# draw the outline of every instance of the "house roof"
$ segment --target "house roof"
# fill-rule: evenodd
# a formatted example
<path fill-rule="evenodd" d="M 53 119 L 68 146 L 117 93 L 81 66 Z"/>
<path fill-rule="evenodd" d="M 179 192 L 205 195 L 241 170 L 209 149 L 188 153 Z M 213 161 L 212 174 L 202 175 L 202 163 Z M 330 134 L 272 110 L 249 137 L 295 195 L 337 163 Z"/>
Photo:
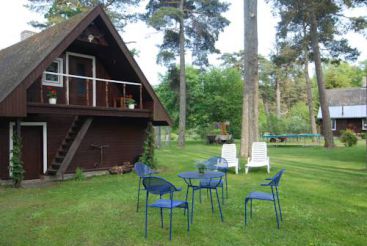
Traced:
<path fill-rule="evenodd" d="M 79 14 L 66 21 L 51 27 L 26 39 L 0 51 L 0 102 L 2 102 L 46 57 L 53 51 L 78 24 L 86 16 L 92 11 L 90 11 Z"/>
<path fill-rule="evenodd" d="M 329 106 L 343 106 L 362 105 L 366 105 L 367 103 L 367 96 L 366 89 L 367 88 L 364 87 L 360 88 L 342 88 L 330 89 L 326 90 L 327 98 L 328 98 Z"/>
<path fill-rule="evenodd" d="M 367 116 L 367 105 L 353 105 L 351 106 L 330 106 L 329 108 L 330 118 L 333 119 L 352 118 L 366 118 Z M 320 119 L 322 118 L 322 114 L 320 108 L 318 112 L 317 118 Z"/>
<path fill-rule="evenodd" d="M 365 87 L 360 88 L 342 88 L 332 89 L 326 90 L 326 93 L 329 105 L 329 111 L 331 120 L 332 119 L 347 118 L 363 118 L 367 117 L 367 92 Z M 322 115 L 321 108 L 319 108 L 317 118 L 322 120 Z"/>
<path fill-rule="evenodd" d="M 0 51 L 0 112 L 2 108 L 1 104 L 8 105 L 14 103 L 14 99 L 20 96 L 26 97 L 25 91 L 42 73 L 53 60 L 57 57 L 98 17 L 102 20 L 116 43 L 118 48 L 122 53 L 154 102 L 153 117 L 153 122 L 160 124 L 167 124 L 171 125 L 172 121 L 143 73 L 121 38 L 117 31 L 104 11 L 101 6 L 96 6 L 95 8 L 77 15 L 61 23 L 51 27 L 20 42 Z M 20 117 L 26 116 L 26 100 L 23 98 L 16 103 L 23 105 L 13 108 L 22 109 L 22 112 L 12 112 L 11 116 Z M 23 93 L 15 93 L 21 91 Z M 12 97 L 12 100 L 7 99 Z"/>

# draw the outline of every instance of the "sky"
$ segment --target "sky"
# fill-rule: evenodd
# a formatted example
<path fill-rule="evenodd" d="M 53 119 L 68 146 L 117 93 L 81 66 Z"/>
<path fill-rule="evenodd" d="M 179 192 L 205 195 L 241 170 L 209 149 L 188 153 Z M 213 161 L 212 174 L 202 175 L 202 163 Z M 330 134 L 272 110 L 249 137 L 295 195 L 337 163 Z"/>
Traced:
<path fill-rule="evenodd" d="M 148 27 L 143 23 L 139 22 L 128 25 L 124 33 L 120 33 L 123 39 L 127 44 L 129 48 L 135 48 L 139 51 L 139 55 L 135 59 L 152 85 L 156 85 L 160 83 L 159 73 L 163 74 L 166 70 L 165 68 L 156 64 L 156 56 L 158 52 L 157 45 L 162 41 L 162 35 L 153 29 Z M 20 33 L 24 30 L 40 31 L 27 24 L 30 20 L 37 20 L 42 21 L 43 18 L 41 14 L 32 12 L 23 6 L 28 1 L 24 0 L 3 1 L 0 10 L 0 50 L 20 41 Z M 243 49 L 244 30 L 243 19 L 243 0 L 224 0 L 231 3 L 230 9 L 223 15 L 232 22 L 220 35 L 216 46 L 222 53 L 227 52 L 236 52 Z M 270 6 L 263 0 L 258 0 L 258 29 L 259 53 L 264 56 L 270 56 L 275 43 L 275 26 L 277 25 L 278 19 L 272 15 Z M 351 45 L 359 49 L 361 53 L 358 61 L 367 60 L 367 41 L 362 35 L 348 32 L 347 37 Z M 211 55 L 209 61 L 211 65 L 219 65 L 218 55 Z M 357 10 L 354 14 L 363 14 L 367 13 L 367 8 Z M 191 61 L 191 57 L 187 57 L 187 63 Z"/>

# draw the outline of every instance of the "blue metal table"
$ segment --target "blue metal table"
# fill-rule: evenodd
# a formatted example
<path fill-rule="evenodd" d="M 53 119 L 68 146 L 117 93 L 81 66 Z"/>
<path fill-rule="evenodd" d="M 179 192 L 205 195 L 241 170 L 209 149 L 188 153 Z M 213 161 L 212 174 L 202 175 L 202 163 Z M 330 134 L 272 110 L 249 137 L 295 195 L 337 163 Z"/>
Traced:
<path fill-rule="evenodd" d="M 223 221 L 223 217 L 220 203 L 217 188 L 221 181 L 224 174 L 223 172 L 207 171 L 203 174 L 201 174 L 196 171 L 187 171 L 189 172 L 185 172 L 178 174 L 178 178 L 179 177 L 183 179 L 187 185 L 186 196 L 185 201 L 186 199 L 187 202 L 189 189 L 192 188 L 192 192 L 191 217 L 191 223 L 193 223 L 194 205 L 195 192 L 196 190 L 200 190 L 202 188 L 200 185 L 200 180 L 209 180 L 209 184 L 212 180 L 213 182 L 213 190 L 215 187 L 218 205 L 218 206 L 220 213 L 221 220 Z M 212 210 L 213 210 L 213 206 L 211 190 L 210 192 L 211 202 L 212 206 Z"/>

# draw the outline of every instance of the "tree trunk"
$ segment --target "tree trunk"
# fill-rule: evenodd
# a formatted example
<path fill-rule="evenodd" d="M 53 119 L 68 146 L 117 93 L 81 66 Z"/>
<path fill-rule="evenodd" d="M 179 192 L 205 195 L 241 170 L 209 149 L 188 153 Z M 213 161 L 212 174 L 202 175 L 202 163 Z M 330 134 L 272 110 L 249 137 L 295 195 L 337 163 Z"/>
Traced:
<path fill-rule="evenodd" d="M 185 146 L 185 139 L 186 117 L 186 92 L 185 69 L 185 49 L 184 44 L 185 46 L 184 27 L 184 20 L 182 15 L 180 18 L 179 43 L 180 61 L 180 85 L 179 94 L 180 98 L 179 113 L 179 131 L 178 144 L 181 148 Z M 184 0 L 180 0 L 180 10 L 183 15 L 184 12 Z"/>
<path fill-rule="evenodd" d="M 281 95 L 280 86 L 280 82 L 277 75 L 276 76 L 275 80 L 276 88 L 276 116 L 279 120 L 281 116 Z"/>
<path fill-rule="evenodd" d="M 244 91 L 243 109 L 242 120 L 241 147 L 240 152 L 242 157 L 248 157 L 251 152 L 251 144 L 256 141 L 258 137 L 258 65 L 258 48 L 257 25 L 257 1 L 248 1 L 244 0 L 244 24 L 245 28 L 244 37 L 244 78 L 245 82 Z"/>
<path fill-rule="evenodd" d="M 307 101 L 309 112 L 309 117 L 311 129 L 312 134 L 316 134 L 317 132 L 315 118 L 313 108 L 312 88 L 311 83 L 309 76 L 308 65 L 309 65 L 308 56 L 308 52 L 306 48 L 304 54 L 305 55 L 304 70 L 304 74 L 306 83 Z"/>
<path fill-rule="evenodd" d="M 331 123 L 329 111 L 327 98 L 323 79 L 320 53 L 318 41 L 317 22 L 314 12 L 311 12 L 311 37 L 312 47 L 314 55 L 315 64 L 315 68 L 317 80 L 319 94 L 320 104 L 322 115 L 322 129 L 325 141 L 324 146 L 328 148 L 333 148 L 334 146 L 333 134 L 331 128 Z"/>

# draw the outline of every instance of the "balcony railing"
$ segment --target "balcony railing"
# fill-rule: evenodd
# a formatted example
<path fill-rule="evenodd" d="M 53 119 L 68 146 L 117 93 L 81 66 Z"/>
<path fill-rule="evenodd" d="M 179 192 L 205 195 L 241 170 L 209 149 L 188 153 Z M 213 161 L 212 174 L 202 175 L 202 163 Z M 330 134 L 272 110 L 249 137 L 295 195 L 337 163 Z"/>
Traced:
<path fill-rule="evenodd" d="M 65 96 L 65 105 L 74 105 L 76 104 L 71 97 L 74 96 L 70 94 L 71 84 L 77 82 L 70 79 L 80 79 L 85 81 L 85 105 L 95 107 L 101 105 L 97 105 L 97 83 L 104 83 L 104 93 L 103 91 L 99 91 L 99 96 L 103 95 L 103 99 L 105 100 L 105 106 L 109 107 L 111 100 L 113 103 L 113 107 L 125 108 L 127 98 L 132 95 L 127 93 L 127 86 L 134 86 L 138 87 L 138 91 L 134 90 L 134 101 L 138 102 L 138 108 L 143 109 L 142 84 L 140 83 L 107 79 L 92 77 L 76 75 L 60 73 L 50 72 L 45 71 L 44 74 L 50 75 L 61 76 L 63 82 L 65 80 L 65 88 L 64 92 Z M 109 95 L 112 94 L 110 86 L 112 84 L 117 85 L 121 85 L 122 92 L 118 96 L 114 95 Z M 41 85 L 41 99 L 43 96 L 43 90 Z M 90 102 L 90 98 L 92 94 L 92 105 Z M 90 83 L 92 90 L 90 93 Z M 99 90 L 103 90 L 101 86 Z"/>

